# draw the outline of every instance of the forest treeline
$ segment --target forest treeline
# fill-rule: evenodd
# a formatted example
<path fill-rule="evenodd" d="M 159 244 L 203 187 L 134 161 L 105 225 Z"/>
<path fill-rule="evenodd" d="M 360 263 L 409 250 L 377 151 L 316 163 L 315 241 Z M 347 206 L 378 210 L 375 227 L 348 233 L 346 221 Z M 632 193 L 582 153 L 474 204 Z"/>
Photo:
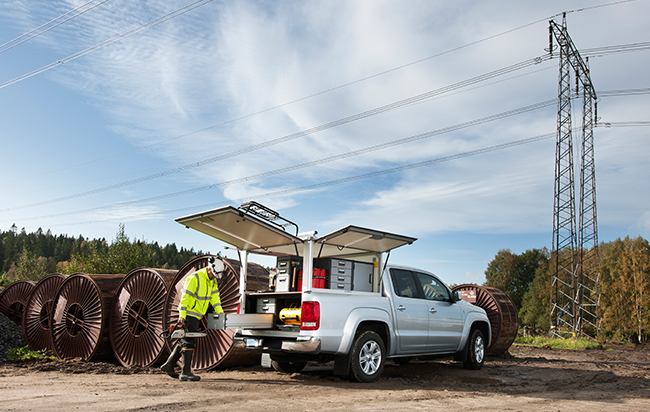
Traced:
<path fill-rule="evenodd" d="M 87 239 L 82 236 L 76 237 L 65 235 L 53 235 L 50 230 L 44 233 L 41 229 L 29 234 L 23 229 L 19 231 L 14 224 L 8 231 L 0 231 L 0 286 L 5 286 L 18 279 L 37 281 L 48 274 L 55 273 L 71 274 L 76 273 L 121 273 L 125 274 L 138 267 L 146 267 L 170 269 L 178 269 L 193 258 L 203 254 L 203 252 L 182 248 L 178 249 L 174 243 L 161 246 L 156 242 L 148 242 L 141 240 L 130 240 L 126 234 L 124 225 L 120 225 L 115 238 L 109 242 L 104 238 L 98 239 Z"/>
<path fill-rule="evenodd" d="M 600 301 L 601 323 L 598 339 L 604 341 L 646 343 L 650 341 L 650 243 L 641 237 L 633 238 L 627 237 L 599 245 L 600 277 Z M 551 284 L 553 275 L 550 263 L 550 253 L 545 249 L 532 249 L 516 255 L 507 250 L 500 250 L 489 264 L 485 272 L 486 278 L 485 286 L 492 286 L 504 291 L 511 297 L 519 312 L 520 326 L 527 326 L 539 332 L 546 332 L 550 330 Z"/>
<path fill-rule="evenodd" d="M 160 245 L 156 242 L 130 240 L 125 233 L 124 225 L 120 225 L 115 238 L 110 243 L 105 239 L 87 239 L 82 236 L 53 235 L 49 230 L 45 233 L 40 229 L 33 233 L 26 233 L 24 229 L 18 231 L 15 225 L 8 231 L 0 231 L 0 286 L 5 286 L 18 279 L 37 281 L 50 273 L 127 273 L 139 267 L 178 269 L 193 258 L 204 253 L 191 249 L 177 248 L 175 244 Z M 650 243 L 641 237 L 627 238 L 599 244 L 600 278 L 601 299 L 600 308 L 602 321 L 599 339 L 623 342 L 650 343 Z M 532 249 L 517 255 L 506 249 L 498 252 L 485 271 L 486 281 L 484 285 L 501 289 L 510 296 L 519 313 L 520 325 L 542 333 L 549 331 L 552 271 L 549 252 L 545 249 Z"/>

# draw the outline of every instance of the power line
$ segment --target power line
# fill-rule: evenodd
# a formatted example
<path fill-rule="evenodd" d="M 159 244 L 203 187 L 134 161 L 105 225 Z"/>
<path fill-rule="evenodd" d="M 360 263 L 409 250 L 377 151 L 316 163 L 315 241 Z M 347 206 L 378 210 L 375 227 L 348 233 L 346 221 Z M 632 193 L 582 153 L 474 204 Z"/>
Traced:
<path fill-rule="evenodd" d="M 74 12 L 96 1 L 97 0 L 91 0 L 86 3 L 79 6 L 41 25 L 1 45 L 0 46 L 0 54 L 5 52 L 36 37 L 41 35 L 48 31 L 73 19 L 105 3 L 110 0 L 104 0 L 99 3 L 70 17 L 33 35 L 29 36 L 29 35 L 50 24 L 65 17 L 69 14 Z M 1 49 L 6 46 L 9 46 L 3 49 Z M 27 36 L 30 37 L 23 38 Z"/>
<path fill-rule="evenodd" d="M 0 84 L 1 89 L 59 66 L 98 50 L 148 29 L 162 23 L 186 13 L 215 0 L 199 0 L 140 26 L 116 36 L 76 53 L 62 59 L 58 60 L 31 72 L 22 75 L 6 82 Z"/>
<path fill-rule="evenodd" d="M 318 126 L 264 142 L 238 149 L 202 160 L 161 172 L 87 191 L 46 201 L 37 202 L 21 206 L 0 210 L 2 212 L 16 210 L 78 198 L 144 182 L 185 171 L 270 147 L 352 122 L 413 104 L 440 95 L 518 70 L 541 63 L 550 59 L 550 55 L 543 55 L 531 59 L 444 87 L 379 107 Z"/>
<path fill-rule="evenodd" d="M 274 197 L 282 195 L 292 194 L 355 181 L 371 178 L 416 168 L 428 166 L 468 157 L 506 149 L 551 138 L 555 136 L 555 132 L 486 147 L 474 150 L 428 160 L 362 174 L 303 186 L 289 189 L 284 189 L 255 195 L 233 200 L 235 202 L 240 203 L 248 200 Z M 199 208 L 213 207 L 229 202 L 220 202 L 188 207 L 164 211 L 159 211 L 143 214 L 120 217 L 123 219 L 133 219 L 159 215 L 165 215 L 190 210 L 195 210 Z M 59 226 L 66 225 L 73 225 L 97 223 L 117 220 L 113 218 L 109 218 L 92 221 L 78 222 L 66 224 L 59 224 Z"/>
<path fill-rule="evenodd" d="M 274 110 L 337 90 L 356 84 L 418 64 L 438 57 L 476 45 L 536 24 L 547 21 L 563 14 L 559 13 L 554 15 L 504 31 L 494 35 L 472 42 L 408 63 L 368 76 L 328 89 L 268 108 L 201 129 L 160 141 L 126 151 L 103 157 L 77 164 L 35 175 L 27 176 L 16 180 L 22 180 L 40 176 L 86 165 L 131 153 L 137 151 L 203 132 Z M 624 3 L 631 2 L 637 0 L 623 0 L 567 11 L 564 13 L 575 13 L 598 8 L 607 7 Z M 4 87 L 0 84 L 0 88 Z"/>
<path fill-rule="evenodd" d="M 157 196 L 87 209 L 73 212 L 65 212 L 60 214 L 29 218 L 36 219 L 43 217 L 51 217 L 68 215 L 141 203 L 162 200 L 168 198 L 192 194 L 221 187 L 258 180 L 264 178 L 311 167 L 368 153 L 418 141 L 470 127 L 494 121 L 557 104 L 557 98 L 545 101 L 477 119 L 451 126 L 371 146 L 364 148 L 335 155 L 296 165 L 265 172 L 250 176 L 220 182 L 205 186 Z"/>

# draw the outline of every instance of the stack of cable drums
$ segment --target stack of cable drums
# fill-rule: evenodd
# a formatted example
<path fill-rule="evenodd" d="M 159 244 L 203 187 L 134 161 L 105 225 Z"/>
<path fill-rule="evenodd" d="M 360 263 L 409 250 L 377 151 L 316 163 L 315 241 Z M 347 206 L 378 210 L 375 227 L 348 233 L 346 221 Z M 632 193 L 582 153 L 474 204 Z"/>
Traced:
<path fill-rule="evenodd" d="M 31 350 L 54 350 L 51 335 L 51 318 L 54 299 L 59 288 L 65 280 L 67 276 L 57 273 L 45 276 L 36 285 L 26 306 L 22 322 L 23 333 L 25 337 L 26 342 Z"/>
<path fill-rule="evenodd" d="M 163 313 L 169 286 L 178 271 L 174 270 L 143 268 L 139 268 L 132 271 L 125 277 L 117 288 L 110 312 L 109 334 L 114 353 L 118 361 L 125 366 L 152 366 L 160 363 L 169 353 L 161 334 L 163 330 L 164 318 Z"/>
<path fill-rule="evenodd" d="M 59 359 L 74 358 L 81 358 L 87 361 L 95 361 L 111 359 L 113 355 L 108 334 L 108 316 L 113 298 L 117 287 L 125 275 L 121 274 L 88 274 L 78 273 L 68 277 L 60 286 L 53 302 L 53 306 L 51 330 L 52 342 L 55 353 Z"/>
<path fill-rule="evenodd" d="M 25 310 L 32 293 L 35 287 L 35 282 L 23 280 L 18 280 L 9 285 L 0 294 L 0 313 L 2 313 L 18 325 L 22 325 L 22 322 Z"/>
<path fill-rule="evenodd" d="M 192 360 L 192 368 L 196 370 L 203 370 L 222 369 L 233 366 L 242 365 L 252 365 L 260 362 L 260 356 L 233 345 L 234 330 L 215 330 L 207 329 L 207 322 L 205 317 L 201 320 L 199 331 L 208 333 L 206 337 L 197 338 L 195 351 Z M 172 281 L 165 305 L 164 319 L 166 329 L 178 320 L 178 307 L 181 297 L 181 291 L 186 278 L 198 270 L 207 266 L 210 255 L 204 255 L 195 258 L 186 263 L 178 272 Z M 223 309 L 225 313 L 237 313 L 240 296 L 239 288 L 240 262 L 232 259 L 223 259 L 225 266 L 224 278 L 218 284 Z M 264 289 L 268 286 L 269 273 L 262 266 L 249 262 L 247 276 L 247 290 L 255 290 Z M 167 342 L 168 350 L 177 342 Z"/>
<path fill-rule="evenodd" d="M 513 302 L 506 293 L 496 288 L 469 284 L 465 284 L 454 287 L 453 291 L 458 291 L 462 299 L 479 307 L 485 310 L 491 325 L 491 338 L 489 347 L 486 350 L 486 355 L 499 355 L 505 353 L 512 344 L 516 338 L 519 324 L 517 309 Z"/>

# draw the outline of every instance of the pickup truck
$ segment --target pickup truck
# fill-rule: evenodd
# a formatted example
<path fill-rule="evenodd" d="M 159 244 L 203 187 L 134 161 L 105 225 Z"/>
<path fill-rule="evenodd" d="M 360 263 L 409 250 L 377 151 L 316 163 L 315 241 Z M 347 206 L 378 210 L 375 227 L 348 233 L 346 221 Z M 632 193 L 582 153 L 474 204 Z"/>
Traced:
<path fill-rule="evenodd" d="M 480 369 L 484 362 L 485 349 L 490 345 L 491 327 L 485 310 L 464 301 L 435 275 L 423 270 L 388 263 L 391 250 L 415 242 L 415 238 L 350 225 L 324 236 L 317 236 L 317 232 L 299 233 L 297 225 L 279 216 L 277 212 L 255 202 L 249 202 L 237 208 L 229 206 L 175 219 L 180 223 L 220 240 L 237 249 L 242 263 L 240 281 L 240 302 L 237 314 L 209 315 L 208 327 L 235 329 L 235 344 L 262 353 L 262 363 L 286 373 L 300 372 L 309 361 L 334 362 L 334 375 L 360 382 L 373 382 L 381 376 L 387 358 L 401 365 L 414 357 L 452 355 L 468 369 Z M 250 254 L 275 256 L 277 265 L 268 288 L 255 292 L 246 292 L 247 261 Z M 295 235 L 286 230 L 295 225 Z"/>

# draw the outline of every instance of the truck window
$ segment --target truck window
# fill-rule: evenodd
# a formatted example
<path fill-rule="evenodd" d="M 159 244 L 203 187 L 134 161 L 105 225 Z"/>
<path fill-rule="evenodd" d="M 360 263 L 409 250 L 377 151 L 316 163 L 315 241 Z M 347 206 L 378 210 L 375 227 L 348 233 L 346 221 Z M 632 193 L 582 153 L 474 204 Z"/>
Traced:
<path fill-rule="evenodd" d="M 403 297 L 407 297 L 418 298 L 418 290 L 416 285 L 415 280 L 411 271 L 399 269 L 390 269 L 391 277 L 394 289 L 397 295 Z"/>
<path fill-rule="evenodd" d="M 420 283 L 426 299 L 431 300 L 445 301 L 449 301 L 450 297 L 448 289 L 436 278 L 427 274 L 415 272 L 416 276 Z"/>

